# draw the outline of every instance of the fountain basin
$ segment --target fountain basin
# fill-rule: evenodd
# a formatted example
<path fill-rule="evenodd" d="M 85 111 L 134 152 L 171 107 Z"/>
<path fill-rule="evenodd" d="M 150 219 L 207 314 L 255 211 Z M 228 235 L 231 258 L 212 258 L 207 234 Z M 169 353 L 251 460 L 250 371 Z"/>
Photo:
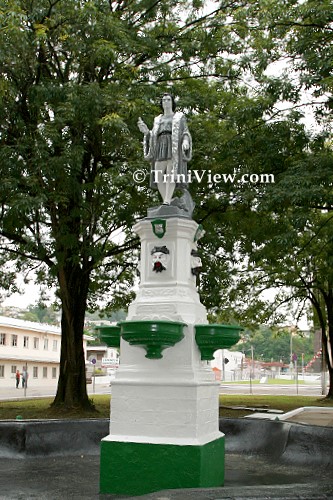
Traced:
<path fill-rule="evenodd" d="M 237 325 L 209 324 L 195 325 L 195 334 L 196 342 L 200 350 L 202 360 L 212 360 L 214 357 L 214 352 L 219 349 L 229 348 L 237 343 L 240 338 L 240 332 L 244 329 Z"/>
<path fill-rule="evenodd" d="M 106 343 L 108 347 L 112 347 L 119 348 L 120 346 L 120 334 L 121 330 L 120 326 L 112 325 L 102 325 L 100 326 L 96 326 L 95 329 L 99 331 L 99 337 L 102 342 Z"/>
<path fill-rule="evenodd" d="M 130 344 L 136 346 L 144 348 L 146 351 L 146 358 L 151 359 L 158 359 L 162 358 L 162 351 L 166 348 L 172 347 L 184 337 L 183 329 L 186 324 L 181 322 L 150 320 L 142 320 L 138 321 L 125 321 L 119 323 L 122 338 Z"/>

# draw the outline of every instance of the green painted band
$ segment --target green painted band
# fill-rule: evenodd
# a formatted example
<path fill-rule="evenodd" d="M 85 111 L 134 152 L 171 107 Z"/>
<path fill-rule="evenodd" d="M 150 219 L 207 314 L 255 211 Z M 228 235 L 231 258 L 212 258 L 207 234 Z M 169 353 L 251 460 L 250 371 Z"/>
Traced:
<path fill-rule="evenodd" d="M 105 494 L 140 495 L 165 489 L 212 487 L 222 486 L 224 482 L 224 435 L 219 438 L 202 446 L 192 445 L 180 446 L 176 445 L 124 442 L 101 440 L 100 493 Z"/>

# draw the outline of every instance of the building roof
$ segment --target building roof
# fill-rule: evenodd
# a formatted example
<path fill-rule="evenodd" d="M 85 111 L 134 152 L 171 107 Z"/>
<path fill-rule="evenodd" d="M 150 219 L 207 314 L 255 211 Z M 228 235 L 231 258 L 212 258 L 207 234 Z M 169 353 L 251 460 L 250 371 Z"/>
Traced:
<path fill-rule="evenodd" d="M 0 327 L 5 326 L 14 327 L 20 329 L 36 331 L 36 332 L 51 333 L 61 335 L 61 330 L 59 326 L 47 324 L 48 323 L 40 323 L 14 318 L 4 316 L 0 316 Z"/>
<path fill-rule="evenodd" d="M 7 355 L 9 354 L 4 355 L 0 354 L 0 360 L 3 361 L 9 361 L 22 362 L 23 364 L 28 362 L 43 363 L 59 364 L 59 356 L 57 356 L 57 359 L 45 356 L 44 357 L 40 359 L 35 356 L 27 356 L 22 354 L 14 355 Z"/>
<path fill-rule="evenodd" d="M 45 323 L 41 323 L 3 316 L 0 316 L 0 326 L 7 326 L 24 330 L 28 330 L 48 334 L 53 334 L 61 336 L 61 328 L 58 326 Z M 84 334 L 84 340 L 94 340 L 94 337 L 86 334 Z"/>

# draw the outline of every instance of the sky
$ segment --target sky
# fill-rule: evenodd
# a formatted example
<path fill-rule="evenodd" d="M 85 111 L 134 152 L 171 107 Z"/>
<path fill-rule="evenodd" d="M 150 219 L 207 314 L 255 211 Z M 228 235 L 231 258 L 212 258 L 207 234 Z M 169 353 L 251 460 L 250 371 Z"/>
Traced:
<path fill-rule="evenodd" d="M 40 292 L 40 286 L 32 283 L 23 285 L 20 282 L 20 286 L 24 290 L 24 294 L 15 293 L 10 296 L 3 301 L 1 305 L 4 307 L 8 306 L 21 308 L 26 309 L 29 305 L 34 304 L 38 301 Z"/>
<path fill-rule="evenodd" d="M 18 307 L 19 308 L 26 309 L 28 306 L 36 303 L 39 297 L 40 289 L 40 285 L 36 285 L 32 284 L 24 285 L 25 292 L 21 295 L 17 293 L 13 294 L 8 298 L 3 301 L 1 305 L 4 306 Z M 311 325 L 309 325 L 305 316 L 300 319 L 297 325 L 300 330 L 306 330 L 310 329 Z M 290 324 L 295 323 L 291 318 Z M 52 300 L 52 292 L 50 295 Z"/>

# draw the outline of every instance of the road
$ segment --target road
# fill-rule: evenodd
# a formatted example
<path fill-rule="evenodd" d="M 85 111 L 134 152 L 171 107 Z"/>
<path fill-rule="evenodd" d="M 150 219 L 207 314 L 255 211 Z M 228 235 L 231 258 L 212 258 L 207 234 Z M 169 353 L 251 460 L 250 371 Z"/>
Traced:
<path fill-rule="evenodd" d="M 28 399 L 32 398 L 49 397 L 54 397 L 56 393 L 56 387 L 38 387 L 30 386 L 25 391 L 21 388 L 18 389 L 14 388 L 0 388 L 0 400 L 14 400 L 27 398 Z M 87 385 L 88 393 L 91 397 L 94 394 L 111 394 L 111 389 L 109 384 L 96 384 L 94 388 L 92 384 Z"/>
<path fill-rule="evenodd" d="M 321 386 L 317 384 L 298 384 L 298 386 L 295 384 L 264 384 L 258 383 L 250 385 L 250 382 L 241 384 L 234 383 L 230 384 L 223 384 L 222 381 L 220 389 L 220 394 L 239 394 L 270 395 L 289 395 L 312 396 L 322 396 L 322 391 Z"/>
<path fill-rule="evenodd" d="M 322 394 L 320 385 L 308 384 L 298 384 L 298 393 L 296 384 L 263 384 L 259 383 L 253 384 L 251 389 L 250 383 L 244 383 L 240 384 L 234 383 L 229 384 L 221 382 L 220 394 L 244 394 L 265 395 L 290 395 L 311 396 L 321 396 Z M 25 395 L 23 389 L 7 388 L 0 388 L 0 400 L 14 400 L 27 398 L 50 397 L 54 397 L 56 392 L 55 387 L 44 387 L 40 388 L 36 387 L 28 387 Z M 106 384 L 96 384 L 94 388 L 92 384 L 88 384 L 88 393 L 91 397 L 94 394 L 110 394 L 113 388 Z"/>

